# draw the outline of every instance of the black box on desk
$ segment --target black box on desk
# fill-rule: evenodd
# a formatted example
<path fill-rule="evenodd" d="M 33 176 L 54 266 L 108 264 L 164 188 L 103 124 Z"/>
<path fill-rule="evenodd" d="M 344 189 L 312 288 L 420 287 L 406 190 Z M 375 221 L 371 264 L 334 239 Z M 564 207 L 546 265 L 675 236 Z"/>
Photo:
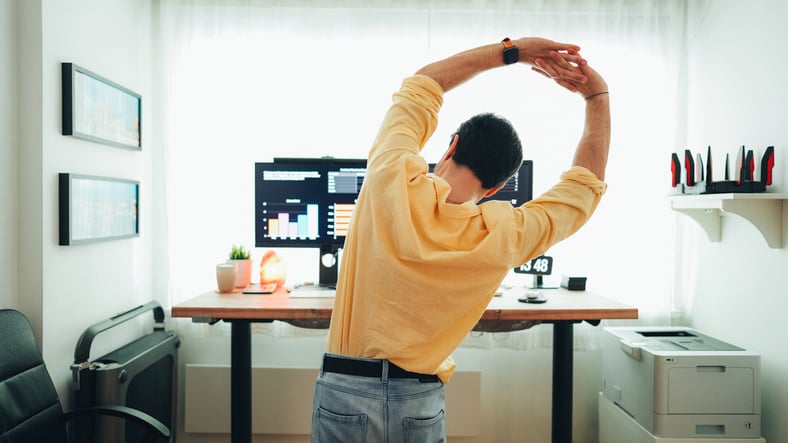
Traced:
<path fill-rule="evenodd" d="M 569 276 L 563 275 L 561 282 L 561 287 L 571 291 L 584 291 L 586 284 L 586 277 Z"/>

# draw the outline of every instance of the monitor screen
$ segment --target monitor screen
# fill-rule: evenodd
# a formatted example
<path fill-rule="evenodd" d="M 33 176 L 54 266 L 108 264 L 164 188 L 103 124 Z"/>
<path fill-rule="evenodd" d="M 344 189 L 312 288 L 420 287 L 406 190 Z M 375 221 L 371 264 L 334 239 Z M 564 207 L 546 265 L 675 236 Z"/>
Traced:
<path fill-rule="evenodd" d="M 528 201 L 532 200 L 533 196 L 533 160 L 524 160 L 518 172 L 511 177 L 503 187 L 497 193 L 490 197 L 482 199 L 479 204 L 492 200 L 508 201 L 514 206 L 519 206 Z M 430 165 L 430 171 L 435 166 Z"/>
<path fill-rule="evenodd" d="M 353 209 L 364 178 L 366 161 L 362 159 L 277 159 L 270 163 L 255 163 L 255 223 L 257 247 L 314 247 L 325 244 L 342 246 L 346 235 Z"/>
<path fill-rule="evenodd" d="M 520 168 L 506 183 L 501 189 L 492 196 L 480 200 L 479 204 L 492 200 L 508 201 L 514 206 L 518 206 L 533 199 L 533 160 L 524 160 Z M 435 167 L 435 163 L 429 163 L 429 171 L 432 172 Z"/>
<path fill-rule="evenodd" d="M 255 223 L 257 247 L 313 247 L 323 244 L 343 245 L 349 223 L 365 174 L 366 159 L 345 159 L 323 158 L 314 159 L 278 158 L 269 163 L 255 163 Z M 494 195 L 481 201 L 494 200 L 508 201 L 517 207 L 532 199 L 533 165 L 532 160 L 525 160 L 517 173 Z M 430 164 L 431 171 L 435 164 Z"/>
<path fill-rule="evenodd" d="M 330 255 L 336 257 L 338 250 L 343 246 L 351 218 L 366 172 L 366 159 L 307 158 L 276 158 L 273 162 L 255 163 L 255 247 L 305 247 L 320 248 L 321 256 Z M 499 192 L 484 201 L 492 199 L 508 201 L 517 206 L 532 199 L 533 165 L 532 160 L 525 160 L 518 171 Z M 324 263 L 320 268 L 322 284 L 336 283 L 336 265 L 327 270 Z"/>

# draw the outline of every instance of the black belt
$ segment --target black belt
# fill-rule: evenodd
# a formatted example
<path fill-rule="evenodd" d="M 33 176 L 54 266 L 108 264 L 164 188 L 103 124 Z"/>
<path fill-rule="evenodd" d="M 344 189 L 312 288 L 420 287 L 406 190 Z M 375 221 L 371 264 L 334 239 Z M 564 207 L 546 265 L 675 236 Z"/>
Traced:
<path fill-rule="evenodd" d="M 383 373 L 383 360 L 363 360 L 331 357 L 327 355 L 323 359 L 323 371 L 328 372 L 349 375 L 381 378 Z M 388 366 L 388 378 L 401 379 L 417 379 L 423 383 L 441 381 L 437 375 L 423 374 L 408 371 L 399 367 L 389 361 Z"/>

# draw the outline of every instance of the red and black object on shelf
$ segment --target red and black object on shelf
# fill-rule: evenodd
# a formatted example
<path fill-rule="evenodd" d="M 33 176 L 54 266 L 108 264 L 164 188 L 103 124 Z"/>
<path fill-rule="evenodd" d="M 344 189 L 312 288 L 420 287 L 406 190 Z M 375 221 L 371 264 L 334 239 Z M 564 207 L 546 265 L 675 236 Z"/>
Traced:
<path fill-rule="evenodd" d="M 738 151 L 735 166 L 735 180 L 730 180 L 729 161 L 726 153 L 724 180 L 718 181 L 713 181 L 711 148 L 709 145 L 706 157 L 705 168 L 700 154 L 695 157 L 690 149 L 686 149 L 684 153 L 684 165 L 683 170 L 686 182 L 682 183 L 681 176 L 682 170 L 677 153 L 673 153 L 671 159 L 671 190 L 673 194 L 709 194 L 732 193 L 757 193 L 766 191 L 766 187 L 772 184 L 774 163 L 774 147 L 770 146 L 766 148 L 760 162 L 760 180 L 755 180 L 755 159 L 753 150 L 745 150 L 744 146 Z"/>

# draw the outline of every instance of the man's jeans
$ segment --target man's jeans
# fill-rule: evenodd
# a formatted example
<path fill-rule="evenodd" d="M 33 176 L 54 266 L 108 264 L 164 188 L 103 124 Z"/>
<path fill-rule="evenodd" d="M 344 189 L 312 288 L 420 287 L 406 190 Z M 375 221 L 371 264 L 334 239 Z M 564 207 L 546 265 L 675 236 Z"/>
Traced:
<path fill-rule="evenodd" d="M 404 378 L 388 378 L 386 368 L 381 377 L 364 377 L 325 372 L 321 369 L 316 384 L 313 406 L 311 443 L 353 443 L 357 442 L 384 443 L 416 442 L 421 443 L 446 442 L 446 436 L 444 412 L 445 406 L 444 385 L 441 381 L 421 383 L 418 379 Z M 384 360 L 384 368 L 389 363 Z"/>

